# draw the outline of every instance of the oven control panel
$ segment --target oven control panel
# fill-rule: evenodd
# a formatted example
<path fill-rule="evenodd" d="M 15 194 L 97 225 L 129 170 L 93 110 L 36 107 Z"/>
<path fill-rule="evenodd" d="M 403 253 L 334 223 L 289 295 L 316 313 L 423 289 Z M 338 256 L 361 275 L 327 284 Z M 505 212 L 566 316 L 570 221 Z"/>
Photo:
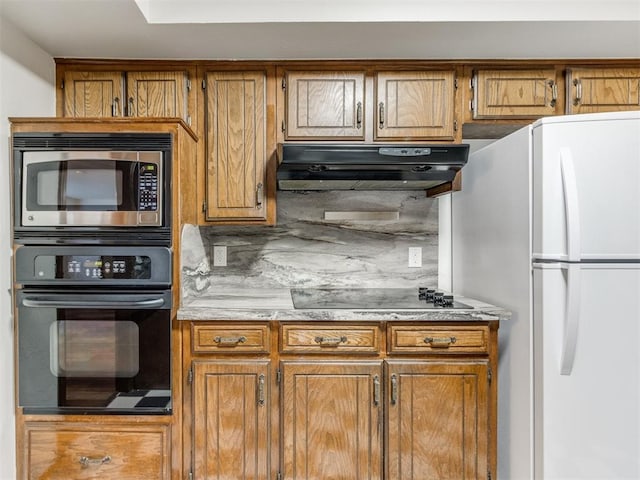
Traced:
<path fill-rule="evenodd" d="M 139 185 L 138 189 L 139 199 L 139 211 L 158 211 L 158 165 L 153 163 L 139 163 Z"/>
<path fill-rule="evenodd" d="M 35 277 L 42 279 L 63 279 L 86 280 L 113 279 L 151 279 L 151 259 L 147 256 L 113 256 L 93 255 L 89 256 L 83 255 L 38 255 L 34 260 Z"/>

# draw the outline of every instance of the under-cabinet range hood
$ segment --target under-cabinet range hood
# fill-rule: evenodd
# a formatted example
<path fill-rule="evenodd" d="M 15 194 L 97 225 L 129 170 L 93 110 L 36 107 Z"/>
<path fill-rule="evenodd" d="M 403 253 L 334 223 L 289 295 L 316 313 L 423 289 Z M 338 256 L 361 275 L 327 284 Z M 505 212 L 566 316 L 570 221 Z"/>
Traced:
<path fill-rule="evenodd" d="M 462 144 L 363 145 L 309 144 L 286 144 L 280 144 L 278 150 L 280 163 L 277 174 L 278 188 L 282 190 L 426 190 L 452 181 L 457 173 L 467 162 L 469 146 Z"/>

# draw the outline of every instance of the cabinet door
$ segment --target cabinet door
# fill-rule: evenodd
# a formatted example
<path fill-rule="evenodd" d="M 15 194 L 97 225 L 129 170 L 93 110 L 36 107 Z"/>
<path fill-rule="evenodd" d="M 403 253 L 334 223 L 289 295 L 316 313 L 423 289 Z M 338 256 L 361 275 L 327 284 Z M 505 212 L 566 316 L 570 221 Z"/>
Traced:
<path fill-rule="evenodd" d="M 206 203 L 205 213 L 206 220 L 247 219 L 265 219 L 267 214 L 265 206 L 266 170 L 267 157 L 265 143 L 266 139 L 265 104 L 265 72 L 207 72 L 206 77 Z"/>
<path fill-rule="evenodd" d="M 188 93 L 187 85 L 188 79 L 185 71 L 170 71 L 160 72 L 153 71 L 149 72 L 127 72 L 127 104 L 126 108 L 127 116 L 134 117 L 176 117 L 184 119 L 188 123 L 187 101 Z"/>
<path fill-rule="evenodd" d="M 168 479 L 171 475 L 170 464 L 170 438 L 168 425 L 137 424 L 133 421 L 128 423 L 118 424 L 78 422 L 26 422 L 24 434 L 26 453 L 23 457 L 24 461 L 23 470 L 25 479 L 57 479 L 62 480 L 75 479 L 80 480 L 116 478 L 134 480 Z"/>
<path fill-rule="evenodd" d="M 420 71 L 418 72 L 378 72 L 376 80 L 376 139 L 446 139 L 450 140 L 454 139 L 455 71 Z"/>
<path fill-rule="evenodd" d="M 578 68 L 567 70 L 567 113 L 587 113 L 635 110 L 640 109 L 640 68 Z"/>
<path fill-rule="evenodd" d="M 388 361 L 388 386 L 387 404 L 388 412 L 387 453 L 388 480 L 454 479 L 473 480 L 486 479 L 488 470 L 488 421 L 489 407 L 488 368 L 486 362 L 468 362 Z"/>
<path fill-rule="evenodd" d="M 555 69 L 544 69 L 542 70 L 478 70 L 474 76 L 474 102 L 473 117 L 477 119 L 488 118 L 533 118 L 555 114 L 558 96 Z"/>
<path fill-rule="evenodd" d="M 332 362 L 319 360 L 314 362 L 283 362 L 282 409 L 283 446 L 282 471 L 284 480 L 364 479 L 373 480 L 381 478 L 381 425 L 382 421 L 380 383 L 382 370 L 380 362 Z"/>
<path fill-rule="evenodd" d="M 64 75 L 64 117 L 123 117 L 123 72 L 100 72 L 66 71 Z"/>
<path fill-rule="evenodd" d="M 286 139 L 328 139 L 336 137 L 343 139 L 364 139 L 363 121 L 364 109 L 364 72 L 288 72 L 286 78 L 286 104 L 287 108 L 286 121 Z"/>
<path fill-rule="evenodd" d="M 269 396 L 268 392 L 269 378 L 269 361 L 197 361 L 193 363 L 194 394 L 193 399 L 193 433 L 194 477 L 198 479 L 233 479 L 238 478 L 257 480 L 269 478 Z"/>

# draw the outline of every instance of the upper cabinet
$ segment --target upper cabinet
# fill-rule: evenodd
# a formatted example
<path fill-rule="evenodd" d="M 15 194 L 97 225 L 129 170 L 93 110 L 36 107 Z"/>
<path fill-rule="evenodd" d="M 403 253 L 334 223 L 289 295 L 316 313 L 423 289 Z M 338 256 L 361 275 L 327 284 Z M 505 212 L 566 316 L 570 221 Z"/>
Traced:
<path fill-rule="evenodd" d="M 206 71 L 204 75 L 205 107 L 205 143 L 204 166 L 198 180 L 204 185 L 202 202 L 204 215 L 203 222 L 218 221 L 241 221 L 274 222 L 275 196 L 273 176 L 275 167 L 275 136 L 267 125 L 267 109 L 274 110 L 273 95 L 267 92 L 267 74 L 263 71 Z"/>
<path fill-rule="evenodd" d="M 473 96 L 471 107 L 474 119 L 515 118 L 536 118 L 558 113 L 558 84 L 554 67 L 544 69 L 490 69 L 481 69 L 474 71 L 472 79 Z"/>
<path fill-rule="evenodd" d="M 567 68 L 566 84 L 567 88 L 567 103 L 566 107 L 567 113 L 591 113 L 609 111 L 640 110 L 640 67 L 638 68 Z"/>
<path fill-rule="evenodd" d="M 281 128 L 284 140 L 341 140 L 370 141 L 455 140 L 455 70 L 437 70 L 375 69 L 369 68 L 360 70 L 286 70 L 281 72 L 283 100 Z"/>
<path fill-rule="evenodd" d="M 62 71 L 60 83 L 61 93 L 59 98 L 62 102 L 61 115 L 67 117 L 175 117 L 183 119 L 187 124 L 192 125 L 191 111 L 196 101 L 190 97 L 191 84 L 188 71 L 182 70 L 152 71 L 102 71 L 87 69 L 86 71 L 70 69 Z"/>
<path fill-rule="evenodd" d="M 364 95 L 365 73 L 361 71 L 293 71 L 285 73 L 282 82 L 283 89 L 286 93 L 286 113 L 281 126 L 287 140 L 304 139 L 319 139 L 338 138 L 358 140 L 364 140 Z"/>
<path fill-rule="evenodd" d="M 376 76 L 376 104 L 375 140 L 428 139 L 453 140 L 455 128 L 455 70 L 440 71 L 378 72 Z"/>

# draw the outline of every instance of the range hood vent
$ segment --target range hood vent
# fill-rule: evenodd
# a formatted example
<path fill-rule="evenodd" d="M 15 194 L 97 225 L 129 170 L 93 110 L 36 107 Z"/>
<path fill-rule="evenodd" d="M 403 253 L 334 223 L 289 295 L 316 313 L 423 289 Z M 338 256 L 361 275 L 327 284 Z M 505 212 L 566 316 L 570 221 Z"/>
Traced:
<path fill-rule="evenodd" d="M 278 189 L 283 190 L 426 190 L 453 181 L 456 174 L 467 162 L 469 146 L 464 144 L 365 145 L 299 144 L 280 144 L 278 149 L 280 163 L 277 174 Z"/>

